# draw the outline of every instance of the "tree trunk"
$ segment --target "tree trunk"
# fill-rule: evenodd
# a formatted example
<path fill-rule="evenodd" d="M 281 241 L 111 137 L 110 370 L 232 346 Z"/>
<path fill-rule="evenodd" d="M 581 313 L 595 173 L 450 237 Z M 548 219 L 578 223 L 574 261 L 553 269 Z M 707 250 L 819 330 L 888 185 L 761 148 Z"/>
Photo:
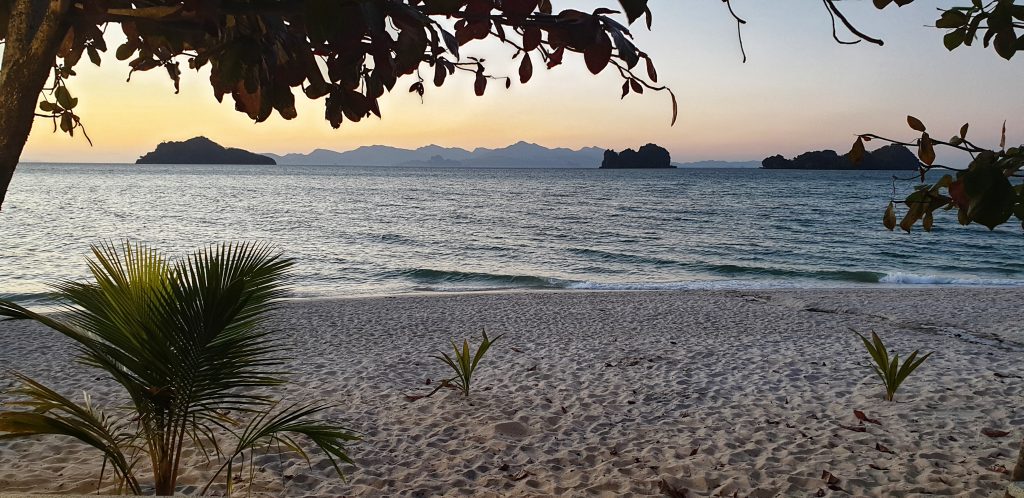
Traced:
<path fill-rule="evenodd" d="M 62 1 L 52 2 L 41 0 L 17 0 L 12 4 L 2 62 L 0 62 L 0 209 L 33 124 L 35 110 L 39 96 L 53 67 L 58 49 L 68 29 L 66 20 L 67 2 Z"/>

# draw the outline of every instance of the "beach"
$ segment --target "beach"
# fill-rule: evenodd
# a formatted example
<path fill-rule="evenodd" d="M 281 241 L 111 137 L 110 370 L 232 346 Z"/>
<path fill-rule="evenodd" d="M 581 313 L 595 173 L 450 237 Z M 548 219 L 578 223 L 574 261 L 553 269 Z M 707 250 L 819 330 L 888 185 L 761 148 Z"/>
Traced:
<path fill-rule="evenodd" d="M 272 323 L 288 347 L 293 384 L 278 391 L 288 400 L 323 400 L 336 405 L 330 414 L 364 438 L 348 447 L 356 465 L 344 467 L 346 481 L 337 477 L 325 460 L 255 456 L 252 493 L 273 496 L 425 496 L 664 495 L 673 491 L 691 496 L 1002 496 L 1024 432 L 1024 328 L 1019 325 L 1024 293 L 1020 288 L 943 287 L 634 292 L 556 291 L 449 293 L 291 301 L 284 304 Z M 95 493 L 101 462 L 98 452 L 61 437 L 0 442 L 0 491 L 14 493 Z M 32 376 L 75 400 L 86 389 L 99 406 L 116 401 L 116 388 L 96 372 L 74 363 L 70 341 L 33 323 L 0 321 L 0 366 Z M 448 339 L 478 344 L 482 327 L 499 338 L 481 364 L 469 399 L 448 388 L 413 402 L 407 396 L 428 394 L 450 372 L 432 356 L 449 348 Z M 877 332 L 900 357 L 916 349 L 935 352 L 901 387 L 894 402 L 883 401 L 883 388 L 856 333 Z M 181 493 L 196 493 L 213 467 L 198 454 L 191 454 L 178 487 Z M 12 387 L 11 375 L 3 374 L 0 389 Z M 235 490 L 238 496 L 250 490 L 243 480 Z"/>

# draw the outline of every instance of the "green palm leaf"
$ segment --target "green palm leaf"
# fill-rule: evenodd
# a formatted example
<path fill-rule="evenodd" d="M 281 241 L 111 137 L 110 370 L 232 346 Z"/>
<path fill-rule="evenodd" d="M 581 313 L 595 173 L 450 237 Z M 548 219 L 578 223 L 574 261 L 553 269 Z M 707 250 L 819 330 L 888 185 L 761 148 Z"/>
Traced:
<path fill-rule="evenodd" d="M 92 282 L 64 281 L 55 285 L 56 294 L 63 302 L 64 319 L 45 317 L 12 303 L 0 301 L 0 316 L 38 321 L 75 341 L 81 362 L 102 370 L 123 387 L 132 400 L 138 427 L 130 445 L 141 444 L 152 463 L 157 493 L 173 493 L 184 443 L 191 440 L 205 453 L 221 454 L 216 435 L 238 423 L 226 413 L 249 414 L 264 422 L 273 400 L 252 390 L 284 383 L 282 346 L 265 326 L 270 313 L 286 294 L 285 281 L 293 262 L 267 245 L 246 243 L 209 246 L 178 260 L 169 260 L 156 250 L 126 241 L 118 246 L 109 243 L 94 247 L 89 266 Z M 34 430 L 71 435 L 107 452 L 125 440 L 111 440 L 86 412 L 74 412 L 73 403 L 25 378 L 21 380 L 31 388 L 21 393 L 30 399 L 20 405 L 38 410 L 40 406 L 50 407 L 39 414 L 5 411 L 0 433 L 13 437 L 27 435 Z M 349 461 L 340 446 L 350 435 L 338 427 L 288 417 L 313 415 L 324 409 L 287 411 L 284 420 L 279 414 L 268 420 L 285 426 L 281 431 L 304 434 L 327 454 L 333 464 Z M 128 474 L 132 466 L 122 455 L 108 454 L 117 471 Z M 60 418 L 51 413 L 59 407 L 64 407 Z"/>
<path fill-rule="evenodd" d="M 929 353 L 918 359 L 918 350 L 911 353 L 901 364 L 897 353 L 891 357 L 881 338 L 873 331 L 870 340 L 861 334 L 857 333 L 874 363 L 871 368 L 883 382 L 886 389 L 886 400 L 892 401 L 898 388 L 912 372 L 918 368 L 933 353 Z"/>

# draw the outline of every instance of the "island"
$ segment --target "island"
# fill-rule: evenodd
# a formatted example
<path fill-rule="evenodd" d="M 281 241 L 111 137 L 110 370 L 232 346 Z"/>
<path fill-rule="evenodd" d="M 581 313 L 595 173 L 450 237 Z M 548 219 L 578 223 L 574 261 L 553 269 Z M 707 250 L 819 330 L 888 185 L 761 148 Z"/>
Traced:
<path fill-rule="evenodd" d="M 664 148 L 654 144 L 648 143 L 635 151 L 631 149 L 626 149 L 620 153 L 610 150 L 605 151 L 602 163 L 600 169 L 639 169 L 676 168 L 671 162 L 670 153 Z"/>
<path fill-rule="evenodd" d="M 205 137 L 200 136 L 181 142 L 164 142 L 158 145 L 155 150 L 142 156 L 137 160 L 135 164 L 228 164 L 251 165 L 275 165 L 276 161 L 269 157 L 236 148 L 226 148 Z"/>
<path fill-rule="evenodd" d="M 917 170 L 920 164 L 916 156 L 903 145 L 891 144 L 866 153 L 860 163 L 855 164 L 849 159 L 848 154 L 840 155 L 832 150 L 806 152 L 792 159 L 787 159 L 780 155 L 769 157 L 762 161 L 762 168 L 767 169 L 835 170 Z"/>

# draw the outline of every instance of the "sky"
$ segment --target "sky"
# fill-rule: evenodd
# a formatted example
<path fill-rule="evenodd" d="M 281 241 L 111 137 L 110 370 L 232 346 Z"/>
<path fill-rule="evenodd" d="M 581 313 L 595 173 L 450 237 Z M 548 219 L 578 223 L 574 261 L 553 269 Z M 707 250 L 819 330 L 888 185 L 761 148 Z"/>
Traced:
<path fill-rule="evenodd" d="M 655 142 L 669 149 L 674 161 L 723 160 L 742 161 L 828 148 L 846 152 L 858 133 L 870 132 L 901 139 L 914 138 L 904 119 L 909 114 L 920 118 L 937 137 L 953 136 L 964 122 L 971 122 L 972 135 L 979 144 L 997 145 L 1001 125 L 1006 119 L 1010 144 L 1024 141 L 1024 94 L 1016 90 L 1024 79 L 1023 61 L 1007 62 L 979 44 L 949 52 L 942 45 L 942 30 L 927 26 L 937 18 L 937 7 L 966 4 L 967 0 L 921 0 L 908 6 L 877 11 L 868 0 L 840 1 L 849 18 L 866 33 L 886 40 L 884 48 L 869 44 L 841 45 L 832 40 L 830 18 L 821 2 L 802 0 L 733 0 L 734 10 L 749 22 L 742 28 L 748 61 L 742 64 L 735 23 L 722 2 L 713 0 L 650 0 L 655 23 L 649 32 L 640 20 L 631 27 L 638 46 L 654 58 L 661 83 L 673 88 L 679 100 L 679 120 L 672 127 L 669 95 L 649 92 L 620 99 L 622 80 L 609 69 L 595 77 L 584 68 L 581 56 L 567 57 L 567 64 L 545 71 L 535 62 L 534 78 L 525 86 L 519 85 L 513 51 L 490 42 L 472 42 L 461 53 L 484 57 L 490 74 L 514 76 L 511 90 L 492 80 L 484 97 L 474 96 L 472 75 L 459 76 L 439 89 L 428 83 L 423 101 L 406 91 L 412 79 L 400 80 L 394 92 L 381 98 L 382 119 L 372 118 L 333 129 L 323 118 L 323 102 L 299 99 L 299 117 L 288 122 L 277 115 L 258 125 L 234 109 L 230 97 L 217 104 L 205 72 L 185 71 L 178 95 L 162 70 L 134 74 L 127 83 L 128 67 L 108 53 L 100 68 L 81 62 L 68 86 L 80 102 L 77 109 L 94 144 L 54 132 L 47 121 L 37 120 L 23 156 L 24 161 L 83 162 L 131 162 L 163 141 L 182 140 L 202 134 L 223 145 L 270 153 L 307 152 L 319 148 L 341 151 L 374 144 L 413 148 L 429 144 L 470 148 L 503 146 L 522 140 L 550 147 L 599 147 L 619 149 Z M 618 5 L 613 0 L 587 1 L 553 0 L 554 7 L 585 10 Z M 942 153 L 939 160 L 953 166 L 965 158 Z M 108 29 L 108 46 L 117 47 L 119 29 Z"/>

